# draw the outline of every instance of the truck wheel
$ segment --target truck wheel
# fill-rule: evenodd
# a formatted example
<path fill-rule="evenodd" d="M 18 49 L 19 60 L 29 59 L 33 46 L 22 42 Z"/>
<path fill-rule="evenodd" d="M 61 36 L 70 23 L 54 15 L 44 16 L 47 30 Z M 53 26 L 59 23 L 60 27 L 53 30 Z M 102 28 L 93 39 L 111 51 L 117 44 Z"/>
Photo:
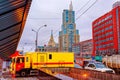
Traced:
<path fill-rule="evenodd" d="M 20 75 L 23 77 L 27 76 L 26 75 L 26 72 L 25 71 L 21 71 Z"/>

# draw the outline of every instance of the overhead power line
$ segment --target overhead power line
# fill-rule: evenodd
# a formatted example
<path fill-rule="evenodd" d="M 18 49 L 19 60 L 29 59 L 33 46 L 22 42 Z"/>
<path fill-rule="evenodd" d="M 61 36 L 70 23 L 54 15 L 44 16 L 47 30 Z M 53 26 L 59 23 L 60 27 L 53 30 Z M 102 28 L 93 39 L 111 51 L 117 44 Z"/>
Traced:
<path fill-rule="evenodd" d="M 54 41 L 56 37 L 57 39 L 58 35 L 57 34 L 59 33 L 56 33 L 60 31 L 60 27 L 58 27 L 55 32 L 53 32 L 54 37 Z M 48 39 L 47 37 L 46 40 L 41 43 L 46 43 L 47 44 L 50 38 L 50 35 Z M 56 42 L 56 41 L 55 40 L 55 42 Z"/>
<path fill-rule="evenodd" d="M 62 18 L 29 18 L 27 19 L 36 20 L 58 20 Z"/>
<path fill-rule="evenodd" d="M 84 4 L 82 8 L 81 6 L 81 10 L 80 8 L 76 13 L 77 14 L 87 5 L 88 5 L 89 2 L 93 0 L 89 0 L 85 5 Z M 58 33 L 56 32 L 60 30 L 60 26 L 55 33 L 54 31 L 54 35 L 56 36 L 53 37 L 56 38 L 58 36 L 56 35 L 55 34 Z M 84 13 L 94 5 L 97 1 L 97 0 L 84 12 L 82 13 Z M 49 41 L 50 40 L 43 42 L 45 43 Z"/>
<path fill-rule="evenodd" d="M 94 6 L 94 4 L 99 0 L 97 0 L 87 8 L 81 15 L 76 18 L 76 21 L 84 14 L 93 6 Z"/>
<path fill-rule="evenodd" d="M 37 20 L 51 20 L 62 19 L 60 18 L 30 18 L 28 19 Z M 76 21 L 84 14 L 97 2 L 97 0 L 87 8 L 81 15 L 76 18 Z M 93 1 L 91 0 L 90 0 L 80 8 L 76 13 L 77 14 L 87 5 L 91 2 L 89 1 Z M 43 41 L 42 43 L 48 43 L 49 39 L 48 37 L 48 40 Z M 56 32 L 58 31 L 54 32 L 55 37 L 54 35 L 54 39 L 55 38 L 58 36 L 56 35 L 55 34 L 58 33 Z M 58 28 L 57 30 L 59 30 Z M 49 37 L 50 37 L 50 36 L 49 35 Z"/>
<path fill-rule="evenodd" d="M 85 4 L 77 11 L 76 10 L 76 15 L 87 5 L 88 5 L 89 2 L 93 0 L 90 0 Z"/>

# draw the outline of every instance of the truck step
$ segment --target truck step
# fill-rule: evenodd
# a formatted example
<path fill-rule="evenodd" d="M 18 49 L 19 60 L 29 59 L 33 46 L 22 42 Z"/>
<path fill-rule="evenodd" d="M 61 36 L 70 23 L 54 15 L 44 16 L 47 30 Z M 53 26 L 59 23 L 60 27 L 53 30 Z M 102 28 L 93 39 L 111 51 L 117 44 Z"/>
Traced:
<path fill-rule="evenodd" d="M 32 70 L 29 72 L 40 72 L 37 70 Z"/>
<path fill-rule="evenodd" d="M 39 70 L 31 70 L 30 73 L 30 75 L 39 75 Z"/>

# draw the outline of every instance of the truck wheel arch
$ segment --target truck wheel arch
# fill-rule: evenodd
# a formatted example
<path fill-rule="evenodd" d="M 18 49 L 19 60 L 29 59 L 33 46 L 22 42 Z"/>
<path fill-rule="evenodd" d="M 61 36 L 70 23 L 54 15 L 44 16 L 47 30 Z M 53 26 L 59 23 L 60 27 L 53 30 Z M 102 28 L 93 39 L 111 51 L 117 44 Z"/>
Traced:
<path fill-rule="evenodd" d="M 23 70 L 21 71 L 20 72 L 20 76 L 25 77 L 26 76 L 26 72 L 27 71 Z"/>

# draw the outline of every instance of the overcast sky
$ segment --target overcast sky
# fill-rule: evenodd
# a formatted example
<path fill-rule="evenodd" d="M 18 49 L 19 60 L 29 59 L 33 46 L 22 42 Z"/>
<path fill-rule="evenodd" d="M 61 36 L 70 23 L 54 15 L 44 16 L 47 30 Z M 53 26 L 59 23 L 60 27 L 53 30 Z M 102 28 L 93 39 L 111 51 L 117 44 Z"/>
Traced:
<path fill-rule="evenodd" d="M 57 44 L 58 42 L 59 31 L 61 30 L 62 20 L 62 13 L 64 9 L 69 9 L 69 5 L 71 1 L 72 1 L 73 6 L 73 10 L 74 10 L 76 14 L 75 13 L 75 18 L 78 18 L 75 23 L 76 23 L 76 27 L 79 31 L 80 37 L 80 41 L 83 41 L 88 39 L 92 39 L 92 21 L 93 21 L 102 15 L 110 11 L 112 8 L 113 3 L 120 0 L 97 0 L 97 2 L 89 9 L 88 9 L 96 0 L 33 0 L 32 3 L 27 20 L 22 36 L 18 46 L 18 49 L 23 49 L 23 47 L 25 51 L 33 51 L 35 47 L 35 40 L 36 34 L 31 29 L 37 30 L 40 27 L 46 24 L 47 26 L 40 29 L 39 34 L 38 44 L 41 45 L 47 44 L 49 40 L 51 34 L 51 30 L 53 30 L 54 39 Z M 86 10 L 88 11 L 84 13 L 84 14 L 82 13 Z M 87 2 L 88 4 L 85 6 L 84 6 Z M 82 16 L 80 15 L 83 14 Z"/>

